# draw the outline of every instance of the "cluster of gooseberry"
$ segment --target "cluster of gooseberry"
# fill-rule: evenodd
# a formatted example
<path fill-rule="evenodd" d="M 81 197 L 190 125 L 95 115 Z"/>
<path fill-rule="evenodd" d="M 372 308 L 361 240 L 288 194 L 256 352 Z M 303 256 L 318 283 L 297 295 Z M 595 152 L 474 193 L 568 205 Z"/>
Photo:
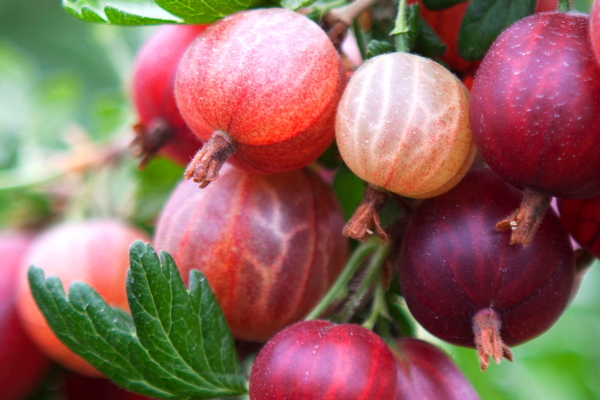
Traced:
<path fill-rule="evenodd" d="M 171 26 L 160 29 L 139 53 L 134 79 L 134 99 L 139 115 L 135 139 L 145 164 L 153 154 L 161 154 L 187 166 L 185 177 L 170 197 L 157 222 L 153 244 L 172 255 L 185 281 L 192 268 L 204 272 L 236 340 L 264 343 L 251 369 L 250 399 L 478 399 L 477 395 L 448 357 L 427 342 L 406 338 L 386 341 L 361 325 L 314 319 L 301 321 L 334 286 L 348 258 L 347 236 L 364 242 L 375 231 L 384 243 L 389 237 L 378 216 L 390 197 L 424 200 L 401 202 L 410 219 L 391 240 L 398 251 L 394 266 L 401 292 L 413 317 L 430 333 L 450 343 L 475 348 L 483 371 L 493 360 L 512 359 L 511 347 L 541 335 L 557 320 L 574 294 L 578 273 L 567 229 L 584 248 L 600 258 L 600 196 L 600 74 L 600 1 L 596 1 L 591 20 L 585 15 L 550 11 L 557 3 L 538 1 L 537 13 L 512 25 L 498 37 L 480 65 L 460 58 L 457 47 L 458 27 L 468 4 L 462 3 L 441 12 L 429 11 L 420 3 L 423 17 L 449 44 L 441 59 L 450 69 L 430 59 L 404 52 L 378 55 L 362 63 L 349 80 L 335 45 L 323 29 L 301 14 L 278 8 L 237 12 L 209 26 Z M 129 243 L 145 234 L 111 221 L 91 221 L 83 225 L 60 225 L 38 237 L 27 252 L 26 261 L 61 277 L 66 286 L 75 278 L 90 282 L 110 303 L 126 308 L 123 285 Z M 346 226 L 340 203 L 326 181 L 327 173 L 309 166 L 335 141 L 344 164 L 367 184 L 364 199 Z M 46 353 L 65 365 L 92 376 L 98 373 L 53 338 L 22 282 L 17 305 L 26 331 Z M 111 266 L 110 279 L 94 283 L 95 271 Z M 46 359 L 37 353 L 32 356 L 33 371 L 43 370 Z M 468 78 L 477 70 L 470 92 L 452 71 Z M 562 222 L 549 207 L 552 196 L 558 196 Z M 477 151 L 489 168 L 473 164 Z M 379 270 L 378 284 L 389 284 L 389 277 Z M 65 244 L 78 251 L 65 259 Z"/>

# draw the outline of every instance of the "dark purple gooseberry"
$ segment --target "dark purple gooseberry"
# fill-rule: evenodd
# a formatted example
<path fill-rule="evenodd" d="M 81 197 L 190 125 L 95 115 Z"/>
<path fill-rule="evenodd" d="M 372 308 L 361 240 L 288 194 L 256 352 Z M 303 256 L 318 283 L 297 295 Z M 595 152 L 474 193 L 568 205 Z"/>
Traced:
<path fill-rule="evenodd" d="M 575 240 L 586 250 L 596 257 L 600 258 L 600 197 L 584 200 L 559 200 L 558 205 L 562 223 Z"/>
<path fill-rule="evenodd" d="M 393 354 L 385 342 L 374 333 L 358 325 L 352 324 L 337 325 L 324 320 L 301 321 L 285 329 L 272 338 L 259 353 L 253 365 L 250 377 L 250 400 L 280 400 L 284 399 L 305 400 L 395 400 L 397 385 L 397 369 Z"/>
<path fill-rule="evenodd" d="M 412 338 L 401 338 L 396 341 L 396 348 L 395 355 L 398 367 L 398 388 L 396 400 L 479 400 L 479 397 L 470 383 L 450 358 L 438 348 L 427 342 Z"/>
<path fill-rule="evenodd" d="M 547 211 L 536 235 L 528 246 L 511 246 L 509 232 L 500 232 L 494 229 L 494 223 L 517 207 L 522 196 L 522 192 L 506 183 L 488 169 L 480 169 L 469 173 L 457 187 L 438 197 L 424 201 L 411 218 L 403 243 L 400 259 L 400 282 L 403 294 L 412 314 L 423 327 L 439 338 L 457 345 L 477 348 L 482 370 L 489 365 L 488 355 L 499 363 L 503 355 L 510 360 L 512 356 L 509 347 L 525 342 L 545 332 L 560 316 L 567 304 L 572 290 L 575 272 L 573 252 L 568 235 L 553 210 Z"/>
<path fill-rule="evenodd" d="M 589 37 L 589 18 L 585 14 L 551 12 L 533 15 L 518 22 L 507 29 L 496 39 L 483 61 L 474 80 L 471 97 L 470 120 L 476 146 L 487 164 L 501 177 L 517 187 L 526 190 L 522 209 L 503 221 L 499 228 L 504 229 L 516 228 L 513 234 L 513 242 L 526 244 L 533 234 L 544 208 L 548 207 L 552 196 L 583 199 L 600 195 L 600 68 L 593 54 Z"/>

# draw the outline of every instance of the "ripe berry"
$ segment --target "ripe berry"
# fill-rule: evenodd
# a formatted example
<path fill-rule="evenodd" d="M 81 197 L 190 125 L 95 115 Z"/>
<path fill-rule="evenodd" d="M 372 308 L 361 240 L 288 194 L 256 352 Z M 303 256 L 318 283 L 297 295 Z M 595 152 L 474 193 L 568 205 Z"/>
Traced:
<path fill-rule="evenodd" d="M 22 399 L 32 392 L 43 377 L 49 365 L 49 360 L 32 342 L 27 335 L 19 318 L 16 308 L 17 285 L 22 260 L 31 242 L 31 238 L 27 235 L 13 232 L 3 231 L 0 235 L 0 389 L 0 400 L 15 400 Z"/>
<path fill-rule="evenodd" d="M 600 68 L 591 51 L 588 35 L 588 17 L 581 14 L 551 12 L 533 15 L 518 22 L 503 32 L 494 43 L 481 64 L 472 88 L 470 119 L 476 145 L 486 163 L 505 180 L 525 191 L 526 197 L 520 210 L 499 224 L 499 228 L 506 229 L 516 225 L 513 242 L 526 244 L 531 239 L 544 209 L 548 207 L 551 196 L 567 198 L 590 198 L 600 194 L 600 148 L 597 144 L 600 136 Z"/>
<path fill-rule="evenodd" d="M 595 256 L 600 258 L 600 197 L 584 200 L 559 200 L 558 203 L 561 220 L 566 229 L 581 246 Z"/>
<path fill-rule="evenodd" d="M 337 276 L 346 261 L 347 241 L 341 234 L 343 215 L 333 191 L 314 173 L 305 169 L 277 175 L 252 175 L 227 165 L 223 170 L 218 184 L 200 192 L 192 181 L 181 182 L 168 201 L 157 224 L 154 246 L 171 254 L 179 268 L 183 279 L 187 281 L 190 270 L 197 269 L 205 274 L 235 338 L 248 341 L 266 341 L 282 328 L 302 318 L 326 292 Z"/>
<path fill-rule="evenodd" d="M 396 348 L 395 355 L 398 366 L 398 390 L 396 400 L 480 400 L 470 383 L 449 357 L 436 347 L 424 341 L 411 338 L 402 338 L 396 341 Z"/>
<path fill-rule="evenodd" d="M 188 125 L 199 138 L 207 142 L 186 170 L 186 178 L 193 178 L 202 188 L 218 177 L 218 171 L 226 159 L 249 172 L 267 174 L 280 173 L 298 169 L 315 160 L 333 140 L 335 111 L 346 80 L 346 75 L 337 52 L 325 32 L 306 17 L 285 9 L 273 8 L 240 12 L 229 16 L 212 25 L 188 49 L 178 69 L 175 88 L 177 104 Z"/>
<path fill-rule="evenodd" d="M 183 165 L 187 165 L 201 146 L 201 143 L 186 125 L 177 108 L 174 93 L 174 82 L 178 64 L 186 49 L 197 36 L 206 29 L 205 25 L 190 26 L 186 25 L 162 26 L 144 45 L 137 54 L 134 68 L 133 85 L 133 97 L 136 109 L 139 116 L 139 122 L 135 127 L 137 135 L 135 142 L 139 146 L 143 165 L 151 157 L 158 152 Z"/>
<path fill-rule="evenodd" d="M 470 172 L 457 187 L 441 196 L 424 201 L 411 218 L 404 238 L 400 261 L 400 282 L 405 299 L 412 314 L 423 327 L 439 338 L 458 345 L 477 348 L 482 370 L 489 365 L 488 355 L 498 363 L 503 355 L 511 360 L 510 346 L 519 344 L 538 336 L 549 328 L 561 314 L 567 304 L 572 290 L 575 272 L 573 252 L 568 235 L 552 210 L 547 212 L 537 234 L 527 247 L 509 245 L 509 233 L 496 231 L 493 227 L 494 221 L 510 212 L 519 203 L 522 193 L 503 181 L 487 168 Z"/>
<path fill-rule="evenodd" d="M 473 161 L 475 150 L 469 127 L 468 114 L 468 94 L 463 84 L 452 74 L 438 63 L 425 58 L 405 53 L 392 53 L 370 59 L 355 72 L 346 89 L 339 105 L 336 123 L 336 137 L 339 150 L 348 167 L 358 176 L 372 185 L 410 198 L 424 198 L 436 196 L 450 189 L 460 181 Z M 352 237 L 364 240 L 365 224 L 361 218 L 357 227 L 347 227 L 347 233 Z M 373 210 L 366 219 L 377 218 L 374 222 L 378 226 L 377 212 Z"/>
<path fill-rule="evenodd" d="M 43 269 L 47 277 L 54 276 L 58 277 L 66 290 L 75 281 L 81 281 L 90 285 L 111 305 L 127 310 L 128 306 L 125 287 L 126 273 L 129 266 L 129 247 L 136 240 L 148 240 L 144 233 L 115 220 L 105 219 L 80 222 L 65 222 L 50 229 L 35 239 L 22 264 L 24 269 L 19 284 L 18 310 L 26 330 L 35 343 L 49 356 L 61 364 L 82 374 L 92 376 L 100 376 L 99 372 L 78 356 L 73 353 L 54 335 L 37 306 L 30 292 L 25 271 L 29 266 L 34 265 Z"/>
<path fill-rule="evenodd" d="M 374 333 L 358 325 L 350 324 L 336 325 L 327 321 L 315 320 L 300 322 L 285 329 L 272 338 L 259 353 L 252 368 L 250 379 L 250 400 L 278 400 L 283 399 L 306 400 L 390 400 L 395 399 L 398 377 L 394 357 L 385 342 Z"/>

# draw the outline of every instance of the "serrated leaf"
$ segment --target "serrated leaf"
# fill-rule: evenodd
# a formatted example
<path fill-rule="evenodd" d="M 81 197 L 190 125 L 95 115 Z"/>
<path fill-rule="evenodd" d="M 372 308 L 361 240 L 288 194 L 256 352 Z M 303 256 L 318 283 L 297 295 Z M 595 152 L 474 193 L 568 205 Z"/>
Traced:
<path fill-rule="evenodd" d="M 221 18 L 230 14 L 256 6 L 266 0 L 172 0 L 156 0 L 156 4 L 163 8 L 174 15 L 182 18 L 185 23 L 192 24 L 206 24 L 211 23 Z"/>
<path fill-rule="evenodd" d="M 307 7 L 313 4 L 317 0 L 281 0 L 280 5 L 285 8 L 292 10 L 297 10 L 303 7 Z"/>
<path fill-rule="evenodd" d="M 367 50 L 367 58 L 371 58 L 383 54 L 393 52 L 395 51 L 395 46 L 391 43 L 386 41 L 376 40 L 372 40 L 369 44 Z"/>
<path fill-rule="evenodd" d="M 35 300 L 55 334 L 72 350 L 117 384 L 129 390 L 148 396 L 163 399 L 208 399 L 245 394 L 245 382 L 228 326 L 207 281 L 199 271 L 190 273 L 190 288 L 187 290 L 171 257 L 163 252 L 160 260 L 151 246 L 136 241 L 130 249 L 130 269 L 127 280 L 128 298 L 132 316 L 110 307 L 91 287 L 83 283 L 73 283 L 67 298 L 59 279 L 52 277 L 45 279 L 43 271 L 33 266 L 29 269 L 29 282 Z"/>
<path fill-rule="evenodd" d="M 425 7 L 431 10 L 435 10 L 437 11 L 446 9 L 458 4 L 468 1 L 466 0 L 423 0 L 423 3 Z"/>
<path fill-rule="evenodd" d="M 67 13 L 76 18 L 89 22 L 100 22 L 121 25 L 144 25 L 168 23 L 179 23 L 184 21 L 162 8 L 154 0 L 62 0 L 62 5 Z"/>
<path fill-rule="evenodd" d="M 407 21 L 408 31 L 406 34 L 407 47 L 412 50 L 415 46 L 419 35 L 420 17 L 420 12 L 418 4 L 412 4 L 407 7 Z"/>
<path fill-rule="evenodd" d="M 419 20 L 419 31 L 415 43 L 414 48 L 417 53 L 425 57 L 436 58 L 445 54 L 447 50 L 447 46 L 443 43 L 441 39 L 429 25 L 421 17 Z"/>
<path fill-rule="evenodd" d="M 533 13 L 536 5 L 536 0 L 473 0 L 467 10 L 460 29 L 458 42 L 459 52 L 460 56 L 467 60 L 472 61 L 483 58 L 485 54 L 495 39 L 502 31 L 515 22 Z"/>

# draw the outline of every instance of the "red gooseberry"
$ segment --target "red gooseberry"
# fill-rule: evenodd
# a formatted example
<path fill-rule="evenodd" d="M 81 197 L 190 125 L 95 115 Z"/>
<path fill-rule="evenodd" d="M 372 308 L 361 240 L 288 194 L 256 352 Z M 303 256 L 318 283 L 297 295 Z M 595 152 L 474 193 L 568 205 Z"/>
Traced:
<path fill-rule="evenodd" d="M 280 332 L 266 344 L 255 359 L 250 376 L 250 400 L 278 400 L 283 399 L 306 400 L 395 400 L 398 376 L 394 357 L 386 343 L 374 333 L 358 325 L 350 324 L 337 325 L 323 320 L 301 321 Z"/>
<path fill-rule="evenodd" d="M 346 74 L 336 50 L 327 35 L 320 27 L 303 15 L 282 8 L 271 8 L 234 13 L 210 26 L 190 47 L 179 65 L 175 87 L 177 104 L 185 120 L 194 133 L 206 143 L 186 170 L 186 179 L 193 178 L 203 188 L 217 178 L 222 164 L 228 159 L 237 166 L 253 173 L 270 174 L 292 171 L 307 165 L 318 157 L 334 139 L 334 123 L 336 107 L 346 82 Z"/>
<path fill-rule="evenodd" d="M 117 220 L 109 219 L 97 219 L 78 222 L 64 222 L 53 227 L 36 238 L 23 261 L 23 271 L 19 285 L 18 310 L 24 326 L 32 339 L 48 356 L 63 365 L 82 374 L 92 376 L 100 376 L 99 372 L 69 349 L 54 335 L 32 297 L 28 284 L 26 270 L 31 265 L 42 268 L 47 276 L 55 276 L 59 278 L 66 290 L 75 280 L 87 283 L 101 295 L 109 305 L 128 310 L 128 305 L 125 287 L 126 275 L 129 265 L 129 247 L 136 240 L 148 241 L 146 234 Z"/>
<path fill-rule="evenodd" d="M 150 157 L 158 152 L 183 165 L 187 165 L 201 146 L 201 142 L 187 127 L 177 108 L 174 93 L 174 83 L 178 64 L 186 49 L 197 36 L 206 29 L 206 25 L 167 25 L 158 29 L 139 51 L 135 60 L 133 80 L 133 98 L 139 118 L 139 122 L 135 127 L 137 135 L 135 142 L 138 146 L 142 157 L 142 165 L 146 163 Z"/>
<path fill-rule="evenodd" d="M 342 236 L 343 214 L 333 191 L 312 171 L 305 169 L 277 175 L 254 175 L 226 165 L 217 184 L 200 191 L 192 181 L 182 181 L 171 196 L 164 208 L 157 224 L 154 242 L 156 248 L 172 255 L 185 282 L 192 268 L 205 274 L 235 338 L 247 341 L 266 341 L 282 328 L 302 318 L 326 292 L 345 264 L 348 241 Z"/>
<path fill-rule="evenodd" d="M 3 230 L 0 234 L 0 389 L 0 400 L 19 400 L 24 398 L 33 391 L 44 375 L 49 365 L 49 360 L 29 338 L 19 318 L 16 307 L 17 283 L 20 277 L 21 263 L 33 238 L 27 234 Z"/>
<path fill-rule="evenodd" d="M 530 16 L 516 23 L 503 32 L 493 44 L 483 61 L 474 80 L 471 99 L 470 118 L 475 143 L 485 162 L 501 177 L 517 187 L 525 190 L 525 196 L 521 206 L 497 225 L 499 229 L 508 230 L 514 228 L 512 242 L 527 244 L 533 236 L 545 209 L 550 205 L 551 196 L 566 198 L 588 198 L 600 195 L 600 121 L 600 68 L 592 53 L 589 38 L 589 21 L 585 14 L 549 12 Z"/>

